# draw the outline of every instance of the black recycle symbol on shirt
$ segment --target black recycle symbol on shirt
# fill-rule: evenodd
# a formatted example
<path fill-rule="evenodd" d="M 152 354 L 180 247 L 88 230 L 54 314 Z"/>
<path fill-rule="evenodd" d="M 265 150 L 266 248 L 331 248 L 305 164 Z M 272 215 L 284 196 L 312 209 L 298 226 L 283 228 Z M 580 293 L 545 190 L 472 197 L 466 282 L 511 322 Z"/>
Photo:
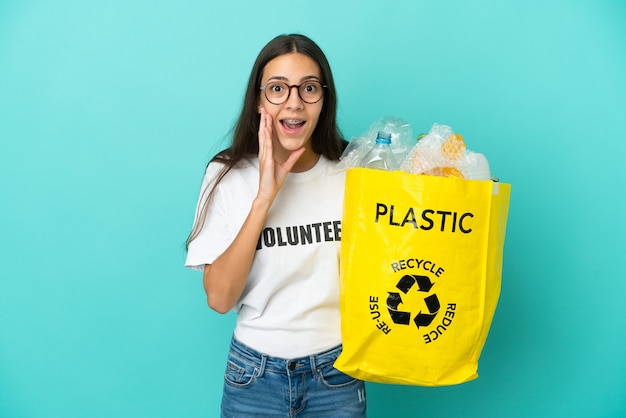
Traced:
<path fill-rule="evenodd" d="M 429 277 L 417 275 L 404 275 L 399 281 L 396 288 L 406 295 L 417 283 L 416 291 L 421 292 L 428 293 L 434 284 L 431 282 Z M 388 292 L 387 305 L 392 321 L 397 324 L 409 325 L 411 318 L 411 312 L 403 311 L 398 310 L 399 305 L 403 303 L 401 294 L 397 292 Z M 440 304 L 436 293 L 423 298 L 429 313 L 420 312 L 412 319 L 418 329 L 423 326 L 429 326 L 439 312 Z"/>

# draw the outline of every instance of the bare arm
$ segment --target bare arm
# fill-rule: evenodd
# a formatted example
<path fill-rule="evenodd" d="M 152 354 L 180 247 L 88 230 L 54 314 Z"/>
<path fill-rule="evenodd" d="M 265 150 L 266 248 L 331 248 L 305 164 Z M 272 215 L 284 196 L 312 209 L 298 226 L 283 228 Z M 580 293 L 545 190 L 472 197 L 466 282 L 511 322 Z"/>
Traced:
<path fill-rule="evenodd" d="M 271 116 L 262 108 L 259 132 L 259 165 L 260 175 L 258 192 L 251 206 L 250 211 L 241 228 L 230 246 L 210 265 L 205 266 L 203 277 L 203 283 L 209 307 L 217 312 L 226 313 L 231 309 L 239 298 L 243 290 L 255 256 L 257 243 L 265 223 L 270 208 L 287 175 L 295 163 L 304 151 L 304 147 L 294 151 L 284 163 L 280 164 L 275 161 L 273 153 Z"/>

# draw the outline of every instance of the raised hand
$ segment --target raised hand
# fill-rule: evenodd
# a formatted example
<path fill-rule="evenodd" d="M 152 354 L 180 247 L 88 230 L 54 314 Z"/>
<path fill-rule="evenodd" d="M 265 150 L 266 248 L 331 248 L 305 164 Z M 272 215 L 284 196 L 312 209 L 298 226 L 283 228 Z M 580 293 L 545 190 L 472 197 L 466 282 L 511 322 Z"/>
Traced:
<path fill-rule="evenodd" d="M 272 116 L 263 108 L 261 108 L 260 117 L 260 122 L 258 135 L 259 145 L 259 154 L 258 154 L 260 174 L 258 198 L 262 199 L 269 203 L 273 202 L 275 197 L 282 186 L 286 177 L 296 162 L 305 151 L 304 147 L 299 148 L 291 153 L 285 162 L 277 162 L 273 152 L 272 123 Z"/>

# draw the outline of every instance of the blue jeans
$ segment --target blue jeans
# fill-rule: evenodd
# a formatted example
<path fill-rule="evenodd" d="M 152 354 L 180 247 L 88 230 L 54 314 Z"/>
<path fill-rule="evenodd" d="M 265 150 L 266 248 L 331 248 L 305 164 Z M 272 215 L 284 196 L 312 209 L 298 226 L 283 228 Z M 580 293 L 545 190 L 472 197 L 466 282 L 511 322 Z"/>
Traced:
<path fill-rule="evenodd" d="M 233 338 L 231 344 L 224 380 L 221 414 L 223 418 L 281 417 L 298 418 L 366 418 L 365 386 L 363 381 L 351 377 L 334 368 L 333 364 L 341 351 L 341 345 L 325 352 L 297 359 L 284 359 L 267 356 L 252 349 Z"/>

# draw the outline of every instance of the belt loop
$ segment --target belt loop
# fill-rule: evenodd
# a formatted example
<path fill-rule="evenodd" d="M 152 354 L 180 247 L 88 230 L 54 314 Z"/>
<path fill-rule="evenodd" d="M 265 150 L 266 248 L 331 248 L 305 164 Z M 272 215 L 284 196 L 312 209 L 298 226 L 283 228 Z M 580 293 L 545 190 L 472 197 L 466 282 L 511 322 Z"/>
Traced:
<path fill-rule="evenodd" d="M 310 355 L 312 356 L 309 356 L 311 370 L 314 375 L 317 373 L 316 356 L 314 355 Z"/>
<path fill-rule="evenodd" d="M 266 368 L 266 365 L 268 356 L 264 354 L 260 354 L 261 356 L 259 368 L 257 373 L 257 377 L 262 377 Z"/>

